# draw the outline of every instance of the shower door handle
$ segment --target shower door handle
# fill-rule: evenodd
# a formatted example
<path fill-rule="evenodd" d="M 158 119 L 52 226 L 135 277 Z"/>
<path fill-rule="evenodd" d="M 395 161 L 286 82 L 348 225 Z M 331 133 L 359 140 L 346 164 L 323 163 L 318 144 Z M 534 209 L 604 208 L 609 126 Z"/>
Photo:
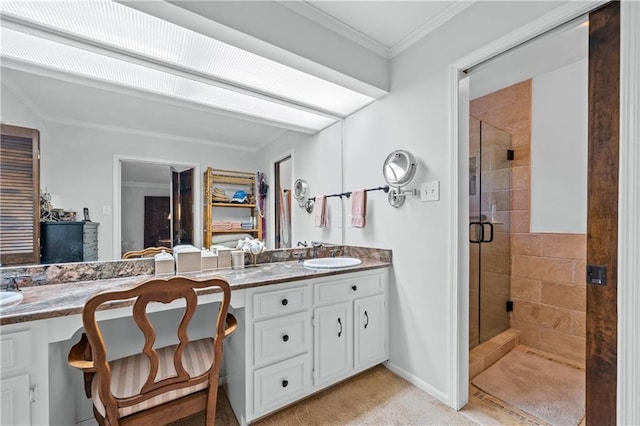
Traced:
<path fill-rule="evenodd" d="M 492 223 L 490 222 L 475 221 L 470 223 L 469 235 L 470 235 L 469 241 L 472 243 L 478 243 L 476 244 L 485 243 L 491 243 L 494 238 L 494 228 Z M 489 226 L 488 238 L 484 238 L 487 234 L 485 231 L 485 226 Z M 475 238 L 472 236 L 475 229 Z"/>
<path fill-rule="evenodd" d="M 494 237 L 494 227 L 492 223 L 490 222 L 483 222 L 482 225 L 482 231 L 481 235 L 482 243 L 490 243 L 493 241 Z M 484 230 L 486 225 L 490 226 L 489 227 L 489 238 L 485 240 L 485 234 Z"/>
<path fill-rule="evenodd" d="M 470 235 L 469 242 L 471 243 L 475 243 L 479 244 L 482 243 L 484 236 L 484 227 L 482 222 L 473 221 L 475 222 L 470 222 L 469 227 L 469 237 Z M 475 233 L 473 232 L 475 229 Z"/>

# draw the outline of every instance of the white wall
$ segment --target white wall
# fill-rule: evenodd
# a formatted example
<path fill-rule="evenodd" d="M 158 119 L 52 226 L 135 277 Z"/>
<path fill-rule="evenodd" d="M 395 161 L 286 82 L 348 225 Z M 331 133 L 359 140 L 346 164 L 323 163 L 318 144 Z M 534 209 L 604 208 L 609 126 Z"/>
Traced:
<path fill-rule="evenodd" d="M 585 59 L 532 79 L 531 174 L 531 209 L 530 224 L 531 232 L 564 233 L 586 234 L 587 206 L 587 151 L 588 127 L 587 123 L 588 111 L 588 61 Z"/>
<path fill-rule="evenodd" d="M 122 240 L 122 252 L 145 249 L 144 240 L 145 196 L 162 196 L 171 197 L 171 192 L 170 185 L 129 182 L 123 182 L 121 195 L 122 201 L 121 232 L 124 237 Z M 169 167 L 167 167 L 167 181 L 170 175 Z"/>
<path fill-rule="evenodd" d="M 311 136 L 292 132 L 288 132 L 280 138 L 258 152 L 257 156 L 262 162 L 258 169 L 265 171 L 269 181 L 273 183 L 273 170 L 272 163 L 285 157 L 288 152 L 292 153 L 293 160 L 292 169 L 293 180 L 300 179 L 306 180 L 308 184 L 308 197 L 342 192 L 342 123 L 338 122 L 318 134 Z M 342 227 L 342 203 L 338 197 L 328 198 L 328 207 L 329 223 L 326 228 L 315 227 L 314 222 L 315 208 L 313 213 L 309 214 L 302 208 L 298 207 L 298 203 L 292 199 L 292 246 L 295 247 L 298 241 L 314 241 L 341 244 L 343 240 Z M 273 217 L 268 217 L 267 242 L 269 247 L 273 247 L 273 234 L 274 230 Z M 270 206 L 269 213 L 274 211 L 273 202 L 274 192 L 270 187 L 268 201 Z"/>
<path fill-rule="evenodd" d="M 4 84 L 1 84 L 1 90 L 2 92 L 0 110 L 0 121 L 4 124 L 30 128 L 39 130 L 42 132 L 44 128 L 44 124 L 36 112 L 28 105 L 21 101 L 11 89 Z"/>

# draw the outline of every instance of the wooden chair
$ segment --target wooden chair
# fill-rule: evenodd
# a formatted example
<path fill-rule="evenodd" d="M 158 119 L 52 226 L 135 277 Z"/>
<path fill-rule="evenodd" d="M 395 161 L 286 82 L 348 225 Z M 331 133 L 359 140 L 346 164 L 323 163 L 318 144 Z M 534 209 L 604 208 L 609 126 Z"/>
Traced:
<path fill-rule="evenodd" d="M 165 247 L 148 247 L 141 250 L 134 251 L 130 251 L 123 254 L 122 259 L 140 258 L 151 257 L 164 251 L 167 253 L 172 254 L 172 249 Z"/>
<path fill-rule="evenodd" d="M 120 425 L 133 424 L 137 426 L 165 424 L 205 410 L 206 425 L 214 425 L 219 373 L 222 360 L 223 340 L 237 329 L 237 322 L 234 316 L 228 312 L 231 292 L 228 282 L 220 277 L 199 281 L 177 276 L 166 279 L 157 278 L 148 280 L 130 289 L 105 291 L 97 293 L 86 301 L 82 315 L 85 332 L 79 342 L 71 348 L 68 358 L 69 365 L 83 370 L 87 397 L 92 398 L 94 415 L 100 425 Z M 107 361 L 107 349 L 95 314 L 101 305 L 114 303 L 134 298 L 133 319 L 144 335 L 145 343 L 140 353 L 123 358 Z M 160 348 L 153 348 L 156 334 L 147 314 L 147 305 L 151 302 L 169 303 L 183 297 L 186 302 L 185 312 L 176 330 L 179 344 Z M 223 297 L 219 307 L 215 329 L 212 324 L 212 337 L 194 341 L 189 340 L 187 329 L 198 305 L 198 297 L 195 290 L 217 286 L 222 291 Z"/>

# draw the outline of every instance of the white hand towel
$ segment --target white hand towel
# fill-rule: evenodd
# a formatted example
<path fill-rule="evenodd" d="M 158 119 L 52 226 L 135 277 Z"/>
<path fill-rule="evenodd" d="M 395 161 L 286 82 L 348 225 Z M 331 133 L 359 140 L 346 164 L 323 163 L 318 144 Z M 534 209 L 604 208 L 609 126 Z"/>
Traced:
<path fill-rule="evenodd" d="M 352 191 L 351 196 L 352 205 L 351 218 L 351 225 L 354 227 L 363 228 L 366 224 L 366 208 L 367 198 L 366 191 L 362 189 Z"/>
<path fill-rule="evenodd" d="M 327 205 L 325 196 L 316 196 L 315 203 L 315 227 L 327 227 Z"/>

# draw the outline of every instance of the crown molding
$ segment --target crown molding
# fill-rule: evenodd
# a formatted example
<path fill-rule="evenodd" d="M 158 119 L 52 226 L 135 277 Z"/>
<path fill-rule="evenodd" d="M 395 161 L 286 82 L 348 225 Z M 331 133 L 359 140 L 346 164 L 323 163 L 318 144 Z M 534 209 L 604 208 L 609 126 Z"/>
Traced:
<path fill-rule="evenodd" d="M 279 4 L 308 19 L 336 33 L 361 46 L 386 59 L 390 59 L 390 48 L 333 16 L 317 8 L 311 4 L 305 1 L 280 1 Z"/>
<path fill-rule="evenodd" d="M 279 4 L 320 25 L 338 34 L 386 59 L 391 59 L 411 46 L 461 12 L 479 0 L 466 0 L 464 1 L 457 1 L 440 13 L 416 29 L 391 47 L 385 45 L 329 14 L 317 8 L 312 4 L 305 1 L 281 1 Z"/>
<path fill-rule="evenodd" d="M 400 41 L 389 48 L 390 59 L 404 51 L 423 38 L 472 5 L 479 0 L 468 0 L 466 1 L 456 1 L 456 2 L 409 34 Z"/>

